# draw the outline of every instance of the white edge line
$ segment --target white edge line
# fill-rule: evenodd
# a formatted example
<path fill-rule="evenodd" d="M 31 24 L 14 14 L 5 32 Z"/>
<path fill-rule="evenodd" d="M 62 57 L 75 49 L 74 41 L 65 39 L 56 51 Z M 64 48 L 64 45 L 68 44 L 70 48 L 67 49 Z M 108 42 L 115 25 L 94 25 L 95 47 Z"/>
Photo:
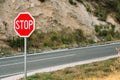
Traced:
<path fill-rule="evenodd" d="M 19 75 L 20 73 L 20 75 L 24 73 L 25 72 L 17 72 L 19 73 L 15 73 L 6 75 L 2 75 L 0 76 L 0 80 L 1 80 L 1 77 L 5 77 L 10 76 Z"/>
<path fill-rule="evenodd" d="M 60 70 L 68 67 L 73 67 L 79 65 L 86 64 L 99 61 L 107 60 L 113 58 L 118 57 L 118 55 L 114 55 L 112 56 L 102 57 L 94 59 L 93 59 L 82 61 L 72 63 L 60 65 L 58 66 L 54 66 L 50 67 L 37 70 L 35 70 L 29 71 L 27 75 L 30 76 L 35 74 L 36 73 L 49 72 Z M 1 79 L 2 80 L 17 80 L 25 76 L 23 75 L 25 74 L 18 74 L 20 75 L 16 75 L 9 77 Z M 8 75 L 3 75 L 6 76 Z M 16 72 L 15 74 L 17 74 Z"/>
<path fill-rule="evenodd" d="M 26 56 L 33 56 L 37 55 L 48 54 L 54 52 L 58 52 L 67 51 L 81 49 L 92 48 L 97 47 L 106 46 L 116 44 L 120 44 L 120 42 L 116 42 L 114 43 L 106 44 L 102 45 L 98 45 L 94 46 L 93 44 L 93 46 L 81 47 L 71 49 L 65 48 L 67 49 L 61 49 L 48 51 L 39 53 L 29 54 Z M 24 55 L 23 54 L 21 55 L 9 57 L 6 57 L 0 58 L 0 60 L 5 59 L 15 58 L 19 57 L 23 57 Z"/>

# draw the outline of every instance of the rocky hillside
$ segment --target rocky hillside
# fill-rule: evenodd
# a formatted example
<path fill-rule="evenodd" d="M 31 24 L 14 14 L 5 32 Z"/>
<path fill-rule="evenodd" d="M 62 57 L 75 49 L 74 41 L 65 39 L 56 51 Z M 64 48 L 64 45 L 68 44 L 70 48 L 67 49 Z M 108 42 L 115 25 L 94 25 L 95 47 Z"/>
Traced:
<path fill-rule="evenodd" d="M 109 23 L 115 26 L 115 30 L 118 31 L 120 31 L 120 25 L 119 23 L 112 14 L 114 14 L 114 12 L 111 13 L 106 15 L 106 17 L 103 21 L 104 15 L 102 14 L 105 11 L 101 12 L 101 9 L 98 9 L 99 7 L 105 10 L 104 7 L 105 3 L 100 1 L 97 2 L 97 0 L 59 0 L 0 0 L 0 44 L 1 44 L 0 46 L 4 46 L 2 45 L 7 43 L 5 42 L 10 39 L 12 37 L 16 36 L 16 34 L 14 31 L 13 26 L 13 22 L 15 18 L 18 14 L 20 12 L 30 12 L 35 19 L 36 26 L 36 30 L 42 31 L 42 32 L 46 33 L 50 31 L 61 31 L 65 28 L 67 28 L 74 32 L 75 29 L 79 29 L 83 30 L 84 34 L 87 36 L 88 36 L 94 37 L 94 41 L 96 39 L 98 39 L 97 35 L 95 31 L 95 26 L 98 25 L 108 25 L 108 23 Z M 101 5 L 102 3 L 103 5 L 103 6 Z"/>

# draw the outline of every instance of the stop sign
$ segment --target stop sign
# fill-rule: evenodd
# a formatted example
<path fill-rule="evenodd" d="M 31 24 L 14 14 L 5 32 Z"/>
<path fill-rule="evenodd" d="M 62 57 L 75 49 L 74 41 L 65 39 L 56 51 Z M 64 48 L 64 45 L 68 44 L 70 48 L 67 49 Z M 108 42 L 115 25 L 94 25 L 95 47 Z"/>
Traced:
<path fill-rule="evenodd" d="M 31 14 L 27 12 L 21 12 L 21 14 L 20 12 L 14 20 L 14 29 L 17 34 L 21 37 L 29 37 L 35 29 L 35 21 Z"/>

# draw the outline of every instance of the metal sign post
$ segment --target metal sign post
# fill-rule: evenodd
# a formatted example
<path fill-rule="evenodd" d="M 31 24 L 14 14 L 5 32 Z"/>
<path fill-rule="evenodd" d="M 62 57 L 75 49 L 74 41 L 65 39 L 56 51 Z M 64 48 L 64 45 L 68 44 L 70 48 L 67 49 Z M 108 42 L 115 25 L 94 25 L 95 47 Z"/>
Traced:
<path fill-rule="evenodd" d="M 28 38 L 24 37 L 24 79 L 27 80 L 27 39 Z"/>
<path fill-rule="evenodd" d="M 35 29 L 35 21 L 31 14 L 28 12 L 21 12 L 21 14 L 20 12 L 14 20 L 14 29 L 17 34 L 21 37 L 24 37 L 24 71 L 25 77 L 24 75 L 25 80 L 27 80 L 27 37 L 28 37 L 32 34 Z"/>

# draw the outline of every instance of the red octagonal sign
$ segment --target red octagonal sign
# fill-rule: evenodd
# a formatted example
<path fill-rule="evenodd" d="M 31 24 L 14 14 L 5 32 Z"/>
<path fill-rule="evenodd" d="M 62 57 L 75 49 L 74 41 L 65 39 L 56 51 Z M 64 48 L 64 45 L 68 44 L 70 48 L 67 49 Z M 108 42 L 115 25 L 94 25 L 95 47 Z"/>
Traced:
<path fill-rule="evenodd" d="M 14 20 L 14 29 L 17 34 L 21 37 L 29 37 L 35 29 L 35 21 L 33 17 L 32 17 L 30 13 L 26 12 L 22 12 L 18 14 L 18 15 Z"/>

